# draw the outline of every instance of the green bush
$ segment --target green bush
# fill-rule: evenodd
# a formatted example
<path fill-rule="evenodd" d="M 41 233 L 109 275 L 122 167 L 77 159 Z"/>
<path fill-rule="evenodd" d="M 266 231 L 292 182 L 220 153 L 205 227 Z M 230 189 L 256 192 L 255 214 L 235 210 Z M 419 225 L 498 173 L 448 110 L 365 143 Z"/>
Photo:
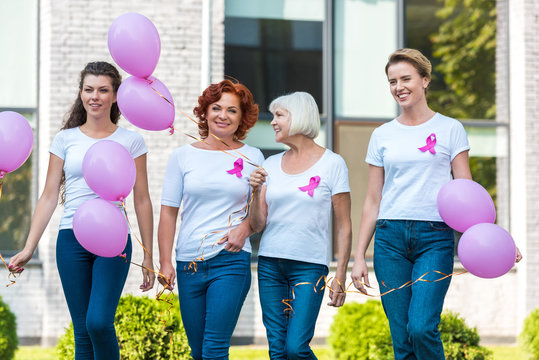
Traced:
<path fill-rule="evenodd" d="M 0 359 L 6 360 L 10 360 L 14 358 L 14 354 L 18 347 L 18 339 L 16 331 L 16 319 L 15 315 L 11 312 L 8 305 L 4 302 L 0 296 Z"/>
<path fill-rule="evenodd" d="M 466 324 L 463 318 L 459 317 L 456 313 L 449 311 L 442 314 L 441 321 L 439 329 L 444 347 L 445 356 L 447 360 L 486 360 L 492 358 L 492 352 L 489 350 L 479 345 L 480 337 L 476 328 L 469 328 Z"/>
<path fill-rule="evenodd" d="M 521 344 L 528 353 L 535 359 L 539 359 L 539 308 L 538 308 L 531 312 L 529 316 L 525 319 L 523 329 L 520 335 L 519 339 Z"/>
<path fill-rule="evenodd" d="M 385 360 L 394 358 L 388 322 L 380 302 L 374 300 L 370 300 L 365 303 L 349 303 L 340 308 L 331 326 L 328 340 L 336 359 L 349 360 L 363 359 L 370 360 Z M 487 349 L 478 345 L 480 339 L 476 329 L 470 329 L 460 317 L 453 313 L 449 312 L 443 314 L 439 328 L 447 360 L 484 360 L 492 358 L 491 352 Z"/>
<path fill-rule="evenodd" d="M 379 301 L 370 300 L 365 303 L 361 304 L 353 302 L 348 303 L 341 307 L 335 316 L 331 326 L 328 341 L 334 353 L 336 359 L 349 360 L 361 359 L 370 360 L 378 360 L 393 359 L 393 354 L 392 345 L 388 322 L 381 305 Z"/>
<path fill-rule="evenodd" d="M 172 307 L 168 303 L 145 297 L 126 295 L 121 298 L 118 307 L 115 318 L 115 324 L 120 350 L 120 357 L 124 360 L 144 360 L 173 359 L 186 360 L 190 359 L 190 351 L 181 318 L 177 298 L 171 298 Z M 60 338 L 57 348 L 57 352 L 61 360 L 74 359 L 74 343 L 73 328 L 71 324 L 65 334 Z"/>

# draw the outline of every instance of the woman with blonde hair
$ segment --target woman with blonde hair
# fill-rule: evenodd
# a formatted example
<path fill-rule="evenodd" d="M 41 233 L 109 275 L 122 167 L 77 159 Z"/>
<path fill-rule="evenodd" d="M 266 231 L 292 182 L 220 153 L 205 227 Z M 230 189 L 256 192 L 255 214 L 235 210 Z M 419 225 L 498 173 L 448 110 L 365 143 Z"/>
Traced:
<path fill-rule="evenodd" d="M 330 306 L 341 307 L 345 300 L 344 289 L 351 242 L 350 192 L 347 166 L 341 156 L 315 143 L 314 138 L 319 134 L 320 122 L 318 108 L 312 96 L 304 92 L 297 92 L 274 99 L 269 107 L 274 116 L 271 124 L 275 132 L 275 141 L 286 145 L 291 149 L 270 157 L 262 164 L 265 170 L 257 169 L 251 175 L 250 182 L 255 194 L 251 214 L 251 226 L 256 233 L 264 230 L 258 255 L 258 274 L 259 292 L 264 324 L 269 344 L 270 359 L 317 359 L 309 345 L 313 335 L 324 292 L 325 278 L 329 271 L 331 240 L 329 226 L 332 209 L 334 214 L 338 253 L 336 275 L 329 288 Z"/>

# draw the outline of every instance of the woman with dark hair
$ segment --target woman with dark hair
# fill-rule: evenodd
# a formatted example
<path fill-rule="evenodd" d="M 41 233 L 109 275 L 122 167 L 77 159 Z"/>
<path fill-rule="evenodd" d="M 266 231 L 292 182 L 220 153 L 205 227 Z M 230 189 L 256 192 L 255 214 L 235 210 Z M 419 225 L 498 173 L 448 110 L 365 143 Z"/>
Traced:
<path fill-rule="evenodd" d="M 258 116 L 258 106 L 254 104 L 252 94 L 244 85 L 224 80 L 219 83 L 210 85 L 198 99 L 194 112 L 198 119 L 201 140 L 175 149 L 169 159 L 163 187 L 158 235 L 162 283 L 172 289 L 177 275 L 180 310 L 191 350 L 191 356 L 195 359 L 228 359 L 230 340 L 251 282 L 250 256 L 251 249 L 249 238 L 251 231 L 248 217 L 240 222 L 246 214 L 245 208 L 250 196 L 249 175 L 254 168 L 250 163 L 261 164 L 264 158 L 260 150 L 242 143 L 249 129 L 256 123 Z M 176 248 L 176 271 L 171 261 L 178 211 L 183 202 L 181 221 Z"/>
<path fill-rule="evenodd" d="M 84 249 L 75 238 L 72 227 L 73 216 L 77 208 L 86 201 L 98 197 L 87 185 L 82 173 L 82 162 L 87 150 L 98 141 L 105 139 L 118 142 L 128 150 L 134 159 L 136 167 L 136 179 L 133 190 L 135 208 L 143 244 L 149 252 L 144 254 L 142 291 L 149 291 L 153 286 L 155 276 L 151 270 L 153 266 L 151 254 L 152 246 L 153 220 L 152 206 L 148 190 L 146 163 L 147 150 L 142 135 L 117 126 L 120 114 L 116 101 L 116 94 L 121 82 L 121 76 L 114 66 L 105 62 L 91 62 L 80 73 L 79 93 L 62 129 L 54 138 L 50 150 L 50 157 L 45 186 L 34 213 L 29 234 L 24 249 L 10 259 L 10 271 L 17 273 L 22 272 L 24 266 L 31 258 L 44 231 L 57 205 L 61 190 L 64 209 L 57 241 L 56 252 L 57 264 L 65 296 L 74 326 L 76 359 L 119 359 L 119 349 L 114 326 L 115 313 L 128 272 L 132 249 L 130 236 L 124 251 L 126 258 L 119 257 L 109 258 L 97 256 Z"/>

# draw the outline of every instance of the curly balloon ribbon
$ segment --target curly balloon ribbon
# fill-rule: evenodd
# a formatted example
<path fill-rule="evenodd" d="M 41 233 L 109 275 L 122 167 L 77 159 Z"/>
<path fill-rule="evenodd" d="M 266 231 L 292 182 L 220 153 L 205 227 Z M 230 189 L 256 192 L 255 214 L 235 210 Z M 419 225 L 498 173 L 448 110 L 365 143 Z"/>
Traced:
<path fill-rule="evenodd" d="M 6 173 L 6 172 L 2 170 L 1 172 L 0 170 L 0 199 L 2 195 L 2 190 L 4 181 L 4 177 Z"/>
<path fill-rule="evenodd" d="M 1 253 L 0 254 L 0 258 L 2 261 L 5 267 L 8 271 L 9 272 L 8 277 L 8 281 L 10 281 L 10 283 L 5 285 L 8 287 L 15 284 L 16 282 L 14 279 L 18 277 L 21 274 L 19 273 L 15 273 L 10 270 Z"/>
<path fill-rule="evenodd" d="M 239 178 L 243 177 L 242 176 L 243 164 L 243 160 L 242 158 L 238 158 L 234 163 L 234 168 L 230 170 L 229 170 L 226 172 L 232 175 L 236 175 Z"/>
<path fill-rule="evenodd" d="M 145 266 L 134 262 L 130 260 L 130 263 L 143 269 L 145 269 L 155 274 L 161 278 L 165 280 L 166 285 L 162 291 L 157 293 L 159 294 L 155 297 L 159 300 L 158 297 L 162 294 L 164 290 L 171 288 L 170 279 L 161 273 L 160 269 L 155 263 L 153 264 L 157 270 L 156 271 Z M 130 230 L 133 236 L 141 246 L 145 253 L 149 255 L 153 263 L 153 258 L 152 254 L 148 251 L 136 234 L 132 230 L 132 226 L 128 216 L 124 201 L 122 199 L 121 203 Z M 119 257 L 123 257 L 126 262 L 127 260 L 126 254 L 120 254 Z"/>
<path fill-rule="evenodd" d="M 323 291 L 327 287 L 329 292 L 340 293 L 357 293 L 371 297 L 381 297 L 398 290 L 414 285 L 415 283 L 422 282 L 432 283 L 441 281 L 447 278 L 464 274 L 469 271 L 454 272 L 450 274 L 446 274 L 437 270 L 433 270 L 425 273 L 415 280 L 411 280 L 396 288 L 389 288 L 383 280 L 381 285 L 389 289 L 389 290 L 379 294 L 370 294 L 366 292 L 358 290 L 349 290 L 353 283 L 352 281 L 345 289 L 342 285 L 339 280 L 335 278 L 339 286 L 339 290 L 337 291 L 331 287 L 330 282 L 333 278 L 332 277 L 328 278 L 325 275 L 321 276 L 315 285 L 310 282 L 301 282 L 292 286 L 292 299 L 284 299 L 280 301 L 287 307 L 283 311 L 288 318 L 295 312 L 291 304 L 295 299 L 294 289 L 298 286 L 303 285 L 312 285 L 315 292 Z M 435 280 L 427 280 L 423 277 L 432 272 L 443 276 Z M 374 289 L 372 286 L 360 281 L 361 284 L 370 289 Z M 318 285 L 323 279 L 323 286 L 317 290 Z"/>
<path fill-rule="evenodd" d="M 318 186 L 320 182 L 320 177 L 318 176 L 313 176 L 315 177 L 311 177 L 308 185 L 300 187 L 298 188 L 302 191 L 307 192 L 309 196 L 313 197 L 314 195 L 314 191 Z"/>
<path fill-rule="evenodd" d="M 155 299 L 166 303 L 170 306 L 166 310 L 162 311 L 158 316 L 157 320 L 161 322 L 165 331 L 171 334 L 170 339 L 170 343 L 172 343 L 172 330 L 167 330 L 167 326 L 166 321 L 163 317 L 164 313 L 170 314 L 170 310 L 174 305 L 170 298 L 173 295 L 171 282 L 169 278 L 163 274 L 161 272 L 158 266 L 154 262 L 153 264 L 157 270 L 156 271 L 145 266 L 141 264 L 138 264 L 130 260 L 130 263 L 143 269 L 145 269 L 157 275 L 158 278 L 162 278 L 165 282 L 166 286 L 163 286 L 163 289 L 159 290 L 159 281 L 157 281 L 156 288 L 156 292 Z M 132 234 L 140 245 L 141 245 L 144 251 L 149 255 L 153 263 L 153 257 L 143 244 L 136 234 L 132 231 L 132 227 L 128 217 L 127 212 L 125 205 L 125 202 L 121 198 L 121 205 L 122 205 L 127 222 Z M 118 256 L 121 257 L 127 262 L 127 257 L 125 253 Z M 167 295 L 163 294 L 168 291 Z"/>
<path fill-rule="evenodd" d="M 429 151 L 432 154 L 436 154 L 436 152 L 434 148 L 436 144 L 436 135 L 433 133 L 429 135 L 426 140 L 426 145 L 417 149 L 421 150 L 423 152 Z"/>

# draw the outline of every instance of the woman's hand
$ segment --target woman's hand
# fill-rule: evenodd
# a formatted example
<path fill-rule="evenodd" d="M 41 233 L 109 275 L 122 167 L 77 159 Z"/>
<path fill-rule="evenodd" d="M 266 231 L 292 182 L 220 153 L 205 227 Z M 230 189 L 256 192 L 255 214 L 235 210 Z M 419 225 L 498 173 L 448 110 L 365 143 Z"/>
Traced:
<path fill-rule="evenodd" d="M 218 242 L 219 245 L 226 242 L 225 249 L 230 252 L 238 252 L 242 250 L 245 243 L 246 239 L 250 234 L 251 231 L 248 219 L 245 219 L 242 223 L 232 230 Z"/>
<path fill-rule="evenodd" d="M 516 247 L 516 257 L 515 262 L 517 263 L 521 261 L 523 257 L 518 247 Z"/>
<path fill-rule="evenodd" d="M 333 280 L 329 291 L 330 302 L 327 305 L 335 307 L 340 307 L 344 304 L 346 297 L 345 289 L 346 275 L 338 277 L 337 275 Z"/>
<path fill-rule="evenodd" d="M 362 293 L 367 294 L 367 290 L 365 288 L 364 284 L 370 286 L 368 275 L 368 269 L 365 259 L 359 259 L 361 260 L 355 259 L 351 275 L 354 286 Z"/>
<path fill-rule="evenodd" d="M 140 285 L 140 289 L 144 292 L 145 292 L 153 288 L 155 280 L 155 274 L 153 271 L 153 262 L 151 258 L 145 256 L 142 266 L 143 283 Z"/>
<path fill-rule="evenodd" d="M 253 190 L 253 191 L 257 191 L 265 182 L 266 181 L 267 173 L 264 169 L 256 169 L 251 173 L 249 181 L 250 185 Z"/>
<path fill-rule="evenodd" d="M 24 269 L 24 267 L 32 257 L 34 252 L 26 249 L 24 249 L 18 253 L 12 257 L 11 257 L 9 265 L 9 271 L 13 273 L 21 273 Z"/>
<path fill-rule="evenodd" d="M 174 290 L 176 274 L 176 272 L 173 266 L 172 267 L 172 263 L 168 262 L 169 263 L 161 263 L 160 275 L 158 276 L 158 280 L 165 288 L 171 291 Z"/>

